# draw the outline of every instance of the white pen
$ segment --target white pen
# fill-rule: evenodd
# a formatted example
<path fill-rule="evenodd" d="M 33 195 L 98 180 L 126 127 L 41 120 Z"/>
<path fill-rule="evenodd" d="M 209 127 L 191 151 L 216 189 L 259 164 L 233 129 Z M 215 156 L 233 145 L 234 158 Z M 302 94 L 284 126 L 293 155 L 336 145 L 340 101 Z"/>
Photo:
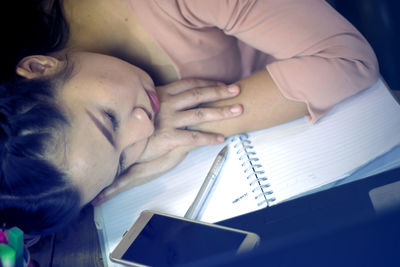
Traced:
<path fill-rule="evenodd" d="M 205 179 L 195 199 L 186 213 L 184 217 L 190 219 L 197 219 L 204 204 L 207 199 L 210 192 L 213 187 L 222 168 L 228 153 L 228 145 L 226 145 L 218 154 L 212 165 L 212 166 Z"/>

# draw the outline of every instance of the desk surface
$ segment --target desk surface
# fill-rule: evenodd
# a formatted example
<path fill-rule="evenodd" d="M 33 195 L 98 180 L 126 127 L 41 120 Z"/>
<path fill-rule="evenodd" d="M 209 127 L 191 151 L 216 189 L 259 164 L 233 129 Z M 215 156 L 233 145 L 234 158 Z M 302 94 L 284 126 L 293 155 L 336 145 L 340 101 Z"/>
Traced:
<path fill-rule="evenodd" d="M 93 219 L 93 207 L 89 205 L 82 210 L 78 218 L 67 228 L 51 236 L 42 237 L 40 241 L 31 247 L 29 249 L 32 258 L 39 263 L 40 267 L 48 267 L 52 266 L 56 267 L 60 266 L 87 267 L 91 266 L 96 267 L 103 267 L 102 256 L 97 234 Z"/>
<path fill-rule="evenodd" d="M 373 188 L 400 180 L 400 168 L 354 182 L 300 198 L 296 200 L 283 203 L 272 207 L 220 222 L 220 224 L 256 232 L 260 235 L 264 247 L 275 247 L 280 242 L 298 237 L 303 233 L 309 237 L 312 233 L 316 235 L 325 232 L 329 232 L 335 227 L 342 225 L 355 225 L 375 215 L 374 209 L 367 193 Z M 65 230 L 53 235 L 42 238 L 39 242 L 29 249 L 33 259 L 39 263 L 40 267 L 55 266 L 71 266 L 76 267 L 85 266 L 103 266 L 101 250 L 99 244 L 97 232 L 93 219 L 93 207 L 89 206 L 82 210 L 78 218 Z M 327 228 L 329 224 L 333 227 Z"/>

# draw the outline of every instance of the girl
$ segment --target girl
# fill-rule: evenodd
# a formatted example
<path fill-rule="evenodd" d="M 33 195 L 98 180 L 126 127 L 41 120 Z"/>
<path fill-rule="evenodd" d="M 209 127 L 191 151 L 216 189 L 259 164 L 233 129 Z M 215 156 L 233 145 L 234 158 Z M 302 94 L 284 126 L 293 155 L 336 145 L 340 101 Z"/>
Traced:
<path fill-rule="evenodd" d="M 60 174 L 63 186 L 72 188 L 79 193 L 78 207 L 88 202 L 117 176 L 116 180 L 98 196 L 97 201 L 103 201 L 122 191 L 156 177 L 178 163 L 189 150 L 200 145 L 220 143 L 225 136 L 272 126 L 306 115 L 313 123 L 338 102 L 370 86 L 378 79 L 378 69 L 375 55 L 366 41 L 356 29 L 322 0 L 234 0 L 226 1 L 204 0 L 144 0 L 24 1 L 6 3 L 20 15 L 13 17 L 16 24 L 20 25 L 18 34 L 8 33 L 8 48 L 2 50 L 7 54 L 4 75 L 9 78 L 15 72 L 20 82 L 41 80 L 51 77 L 50 81 L 56 94 L 49 104 L 60 108 L 61 126 L 44 125 L 42 129 L 57 129 L 51 143 L 64 148 L 56 151 L 47 141 L 42 155 Z M 9 184 L 13 179 L 8 169 L 3 167 L 3 183 L 8 185 L 5 196 L 12 198 L 16 195 Z M 147 75 L 135 67 L 112 57 L 97 54 L 108 54 L 123 59 L 148 72 L 155 82 L 155 89 Z M 6 91 L 10 94 L 17 85 L 11 84 Z M 13 114 L 25 114 L 18 107 Z M 8 134 L 3 140 L 9 140 L 15 136 Z M 44 34 L 52 38 L 51 46 Z M 5 114 L 5 126 L 10 116 Z M 37 36 L 31 37 L 32 28 Z M 22 133 L 33 132 L 30 128 Z"/>

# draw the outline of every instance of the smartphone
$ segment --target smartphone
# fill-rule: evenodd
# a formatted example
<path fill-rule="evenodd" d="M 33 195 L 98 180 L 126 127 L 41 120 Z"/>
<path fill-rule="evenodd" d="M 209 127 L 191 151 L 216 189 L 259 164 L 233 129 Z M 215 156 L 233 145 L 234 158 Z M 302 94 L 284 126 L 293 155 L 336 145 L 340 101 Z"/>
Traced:
<path fill-rule="evenodd" d="M 259 236 L 254 233 L 208 223 L 205 223 L 184 218 L 151 211 L 143 211 L 136 222 L 125 234 L 120 242 L 110 255 L 111 262 L 112 261 L 130 266 L 172 266 L 188 264 L 223 254 L 228 256 L 233 256 L 253 249 L 259 242 Z"/>

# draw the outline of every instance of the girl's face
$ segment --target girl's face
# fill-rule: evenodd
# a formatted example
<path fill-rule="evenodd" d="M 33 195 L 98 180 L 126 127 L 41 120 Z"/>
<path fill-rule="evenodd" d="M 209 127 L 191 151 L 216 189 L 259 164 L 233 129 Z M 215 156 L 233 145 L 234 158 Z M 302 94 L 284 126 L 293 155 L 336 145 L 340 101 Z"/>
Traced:
<path fill-rule="evenodd" d="M 145 149 L 149 136 L 154 132 L 154 117 L 160 107 L 151 78 L 144 72 L 136 67 L 116 58 L 94 53 L 79 52 L 71 55 L 71 59 L 74 65 L 74 69 L 70 79 L 64 83 L 59 95 L 61 104 L 66 108 L 70 124 L 66 132 L 65 148 L 62 155 L 68 176 L 72 178 L 72 182 L 80 188 L 82 195 L 82 204 L 88 203 L 126 169 L 133 165 Z"/>

